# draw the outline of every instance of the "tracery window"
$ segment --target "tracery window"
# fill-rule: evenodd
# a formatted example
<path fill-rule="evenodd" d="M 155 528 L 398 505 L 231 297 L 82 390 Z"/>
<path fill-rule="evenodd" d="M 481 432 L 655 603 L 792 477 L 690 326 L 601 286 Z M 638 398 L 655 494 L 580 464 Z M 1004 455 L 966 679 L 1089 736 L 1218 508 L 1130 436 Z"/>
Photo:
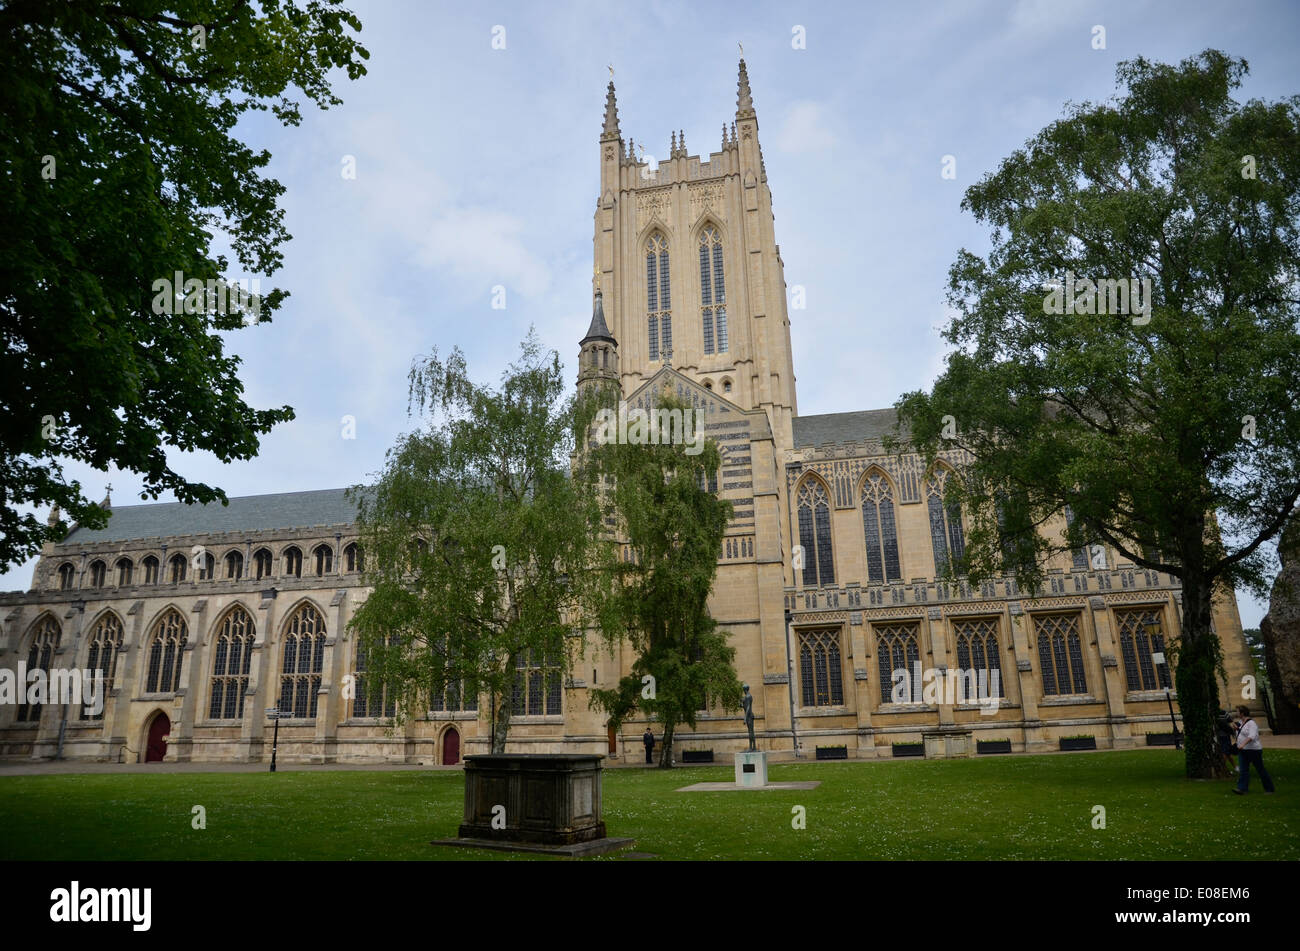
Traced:
<path fill-rule="evenodd" d="M 122 587 L 131 585 L 133 574 L 133 563 L 130 558 L 123 557 L 117 561 L 116 565 L 117 575 L 117 586 Z"/>
<path fill-rule="evenodd" d="M 649 359 L 653 361 L 661 358 L 661 354 L 670 354 L 672 350 L 671 295 L 670 267 L 667 240 L 661 233 L 655 232 L 648 240 L 646 246 L 647 290 L 647 316 Z"/>
<path fill-rule="evenodd" d="M 726 299 L 723 260 L 723 243 L 716 228 L 710 225 L 700 234 L 699 257 L 704 354 L 722 353 L 728 350 Z"/>
<path fill-rule="evenodd" d="M 927 482 L 927 505 L 935 564 L 936 576 L 944 575 L 950 565 L 958 565 L 964 556 L 964 539 L 960 509 L 956 504 L 944 504 L 944 492 L 947 481 L 952 475 L 950 470 L 938 468 Z"/>
<path fill-rule="evenodd" d="M 803 707 L 839 706 L 844 704 L 842 668 L 839 629 L 830 629 L 800 632 L 799 639 L 801 698 Z"/>
<path fill-rule="evenodd" d="M 966 700 L 973 702 L 979 699 L 1005 696 L 1000 660 L 998 637 L 998 624 L 995 618 L 967 620 L 956 622 L 954 628 L 957 650 L 958 669 L 964 674 L 973 670 L 975 678 L 973 686 L 979 692 L 973 696 L 967 693 Z M 963 677 L 961 689 L 967 690 L 972 683 Z"/>
<path fill-rule="evenodd" d="M 53 615 L 46 613 L 35 624 L 26 664 L 29 675 L 36 670 L 44 671 L 48 678 L 54 652 L 58 647 L 61 631 L 60 625 Z M 43 704 L 39 703 L 30 704 L 26 702 L 25 684 L 21 690 L 23 702 L 18 705 L 16 717 L 17 722 L 38 722 Z"/>
<path fill-rule="evenodd" d="M 185 620 L 176 609 L 170 608 L 155 623 L 149 642 L 146 693 L 175 693 L 180 685 L 184 650 L 187 636 L 187 626 Z"/>
<path fill-rule="evenodd" d="M 285 628 L 282 652 L 282 671 L 279 710 L 291 712 L 294 717 L 314 719 L 317 711 L 318 693 L 320 687 L 326 636 L 324 619 L 316 609 L 308 604 L 303 604 L 294 612 Z"/>
<path fill-rule="evenodd" d="M 187 572 L 187 560 L 185 556 L 181 554 L 176 554 L 171 557 L 168 562 L 170 571 L 170 582 L 174 584 L 179 583 L 185 580 Z"/>
<path fill-rule="evenodd" d="M 391 695 L 386 683 L 372 681 L 367 674 L 367 658 L 364 646 L 358 639 L 355 656 L 355 690 L 353 700 L 352 717 L 357 718 L 395 717 L 396 703 L 395 693 Z M 392 633 L 388 638 L 389 646 L 398 644 L 398 635 Z"/>
<path fill-rule="evenodd" d="M 872 583 L 900 581 L 902 577 L 899 556 L 895 511 L 891 488 L 887 479 L 878 472 L 872 472 L 864 480 L 862 486 L 862 510 L 867 561 L 868 581 Z"/>
<path fill-rule="evenodd" d="M 910 687 L 902 702 L 914 702 L 921 686 L 915 682 L 919 674 L 919 628 L 915 621 L 881 626 L 875 629 L 877 642 L 880 686 L 882 703 L 893 703 L 894 673 L 897 669 L 905 671 L 908 678 L 904 683 Z"/>
<path fill-rule="evenodd" d="M 1045 695 L 1087 694 L 1086 678 L 1083 664 L 1078 614 L 1062 614 L 1058 615 L 1035 615 L 1034 619 L 1042 677 Z"/>
<path fill-rule="evenodd" d="M 363 558 L 361 549 L 357 543 L 351 543 L 344 548 L 344 562 L 345 570 L 350 573 L 363 571 Z"/>
<path fill-rule="evenodd" d="M 797 496 L 797 514 L 800 543 L 803 550 L 803 586 L 828 586 L 834 584 L 834 565 L 830 521 L 830 510 L 828 496 L 824 485 L 816 479 L 807 479 L 800 485 Z"/>
<path fill-rule="evenodd" d="M 142 562 L 142 567 L 144 571 L 144 583 L 147 585 L 156 585 L 159 577 L 159 561 L 154 555 L 147 555 Z"/>
<path fill-rule="evenodd" d="M 1165 652 L 1164 634 L 1148 635 L 1147 625 L 1158 623 L 1160 615 L 1153 609 L 1139 609 L 1115 612 L 1128 689 L 1132 691 L 1163 689 L 1171 686 L 1168 654 L 1164 664 L 1156 665 L 1152 657 L 1153 652 Z"/>
<path fill-rule="evenodd" d="M 297 546 L 291 546 L 283 552 L 286 577 L 301 577 L 302 567 L 302 552 Z"/>
<path fill-rule="evenodd" d="M 561 714 L 561 667 L 558 657 L 552 653 L 529 649 L 516 655 L 516 667 L 512 693 L 512 714 L 516 716 L 557 715 Z"/>
<path fill-rule="evenodd" d="M 58 572 L 59 586 L 60 590 L 70 590 L 73 586 L 75 575 L 75 567 L 70 563 L 65 563 L 59 567 Z"/>
<path fill-rule="evenodd" d="M 243 572 L 243 554 L 237 551 L 231 551 L 225 555 L 225 575 L 227 579 L 234 580 L 238 580 L 242 578 Z"/>
<path fill-rule="evenodd" d="M 198 576 L 198 580 L 203 581 L 209 581 L 215 579 L 215 557 L 212 553 L 204 551 L 199 559 Z"/>
<path fill-rule="evenodd" d="M 107 612 L 99 618 L 90 634 L 86 668 L 94 677 L 96 672 L 103 678 L 99 689 L 102 702 L 106 703 L 108 695 L 114 684 L 116 664 L 120 655 L 122 640 L 122 625 L 120 619 L 113 612 Z M 103 706 L 95 713 L 88 702 L 83 702 L 79 719 L 86 721 L 103 720 Z"/>
<path fill-rule="evenodd" d="M 106 576 L 106 566 L 104 562 L 99 559 L 91 563 L 89 573 L 90 583 L 90 587 L 96 589 L 104 587 Z"/>
<path fill-rule="evenodd" d="M 270 577 L 273 570 L 273 558 L 271 552 L 265 548 L 259 548 L 253 555 L 255 578 L 259 580 Z"/>
<path fill-rule="evenodd" d="M 315 575 L 319 577 L 332 572 L 333 568 L 333 551 L 332 547 L 326 544 L 320 544 L 313 551 Z"/>
<path fill-rule="evenodd" d="M 244 700 L 248 685 L 255 632 L 254 620 L 243 607 L 237 605 L 223 617 L 215 642 L 209 713 L 209 719 L 243 719 Z"/>

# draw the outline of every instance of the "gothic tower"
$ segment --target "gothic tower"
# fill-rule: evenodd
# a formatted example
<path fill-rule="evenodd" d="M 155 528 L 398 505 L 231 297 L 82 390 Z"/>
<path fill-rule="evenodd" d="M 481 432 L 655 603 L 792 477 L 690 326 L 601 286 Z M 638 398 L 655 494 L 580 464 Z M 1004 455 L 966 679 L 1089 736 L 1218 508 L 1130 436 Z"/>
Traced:
<path fill-rule="evenodd" d="M 687 152 L 684 133 L 672 132 L 667 158 L 652 167 L 630 137 L 626 143 L 621 136 L 613 81 L 609 84 L 600 146 L 601 168 L 594 232 L 594 266 L 605 291 L 604 314 L 620 352 L 618 371 L 623 393 L 630 393 L 667 365 L 745 409 L 765 409 L 778 444 L 791 445 L 792 419 L 797 410 L 783 265 L 775 238 L 771 197 L 758 138 L 758 125 L 744 59 L 739 64 L 737 109 L 729 131 L 724 122 L 720 149 L 704 160 Z"/>

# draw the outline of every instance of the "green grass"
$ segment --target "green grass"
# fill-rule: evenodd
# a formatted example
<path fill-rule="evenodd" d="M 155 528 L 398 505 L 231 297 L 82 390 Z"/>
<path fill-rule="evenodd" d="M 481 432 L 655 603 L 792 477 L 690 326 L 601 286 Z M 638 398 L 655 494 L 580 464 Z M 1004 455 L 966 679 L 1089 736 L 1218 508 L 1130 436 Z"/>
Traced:
<path fill-rule="evenodd" d="M 678 860 L 755 859 L 1056 859 L 1300 859 L 1300 751 L 1272 750 L 1265 755 L 1279 792 L 1265 797 L 1254 776 L 1249 797 L 1232 796 L 1228 781 L 1194 782 L 1181 778 L 1182 754 L 1172 749 L 1071 755 L 882 763 L 780 764 L 769 770 L 772 781 L 820 780 L 817 790 L 683 793 L 674 790 L 695 782 L 729 780 L 731 767 L 693 767 L 670 770 L 614 769 L 604 773 L 605 817 L 610 835 L 635 837 L 638 851 Z M 429 840 L 454 836 L 462 815 L 463 777 L 459 772 L 319 772 L 12 776 L 0 778 L 0 860 L 520 859 L 532 856 L 432 847 Z M 191 829 L 193 805 L 206 807 L 206 830 Z M 806 830 L 792 829 L 792 806 L 806 807 Z M 1093 805 L 1106 807 L 1106 829 L 1092 829 Z"/>

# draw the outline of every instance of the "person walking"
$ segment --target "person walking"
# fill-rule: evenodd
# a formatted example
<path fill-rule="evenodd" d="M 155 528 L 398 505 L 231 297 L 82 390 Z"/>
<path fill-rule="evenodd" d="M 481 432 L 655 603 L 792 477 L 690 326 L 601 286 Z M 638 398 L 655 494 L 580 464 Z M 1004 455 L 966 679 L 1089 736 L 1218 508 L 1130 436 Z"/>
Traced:
<path fill-rule="evenodd" d="M 1235 748 L 1234 734 L 1236 726 L 1231 715 L 1227 712 L 1220 710 L 1216 723 L 1216 736 L 1220 752 L 1227 767 L 1233 774 L 1237 773 L 1237 762 L 1234 756 Z"/>
<path fill-rule="evenodd" d="M 645 749 L 645 761 L 648 765 L 652 763 L 652 756 L 656 741 L 651 729 L 647 726 L 642 738 Z"/>
<path fill-rule="evenodd" d="M 1248 792 L 1250 766 L 1254 765 L 1259 774 L 1266 793 L 1274 793 L 1274 786 L 1272 780 L 1264 765 L 1262 755 L 1262 745 L 1259 739 L 1258 726 L 1251 717 L 1248 706 L 1237 706 L 1242 721 L 1237 734 L 1236 744 L 1239 751 L 1239 780 L 1233 792 L 1241 796 Z"/>

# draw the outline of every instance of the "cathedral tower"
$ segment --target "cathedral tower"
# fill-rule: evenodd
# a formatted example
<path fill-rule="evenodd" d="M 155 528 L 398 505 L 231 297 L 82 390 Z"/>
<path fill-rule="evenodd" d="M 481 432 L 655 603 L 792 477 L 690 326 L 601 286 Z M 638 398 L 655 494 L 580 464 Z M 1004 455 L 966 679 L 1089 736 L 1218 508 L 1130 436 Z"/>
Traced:
<path fill-rule="evenodd" d="M 758 137 L 758 124 L 744 59 L 739 64 L 737 105 L 733 123 L 723 125 L 720 149 L 703 160 L 687 151 L 684 132 L 672 132 L 667 157 L 653 168 L 633 142 L 621 136 L 613 81 L 609 84 L 600 146 L 601 168 L 594 233 L 594 262 L 604 292 L 603 311 L 610 336 L 618 341 L 618 374 L 624 394 L 632 392 L 667 365 L 744 409 L 766 409 L 778 442 L 790 446 L 792 417 L 797 411 L 783 264 L 775 240 L 772 204 Z"/>

